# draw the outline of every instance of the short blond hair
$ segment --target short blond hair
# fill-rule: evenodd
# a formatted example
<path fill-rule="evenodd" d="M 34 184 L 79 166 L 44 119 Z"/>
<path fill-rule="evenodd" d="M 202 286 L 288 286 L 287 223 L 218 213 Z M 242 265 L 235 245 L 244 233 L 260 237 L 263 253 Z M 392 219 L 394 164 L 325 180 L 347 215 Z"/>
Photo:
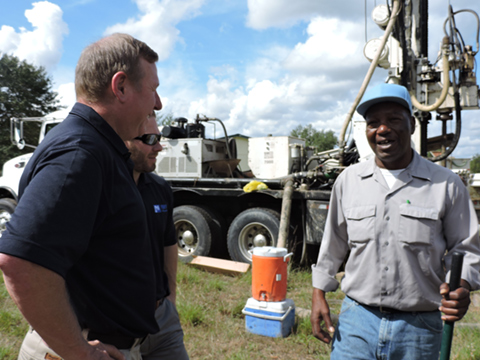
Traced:
<path fill-rule="evenodd" d="M 83 98 L 94 103 L 103 99 L 106 91 L 110 85 L 112 78 L 117 72 L 123 71 L 134 83 L 138 84 L 143 77 L 143 73 L 139 64 L 141 57 L 150 63 L 158 62 L 158 54 L 143 42 L 127 34 L 116 33 L 100 40 L 90 45 L 84 49 L 77 64 L 75 74 L 75 89 L 77 98 Z"/>

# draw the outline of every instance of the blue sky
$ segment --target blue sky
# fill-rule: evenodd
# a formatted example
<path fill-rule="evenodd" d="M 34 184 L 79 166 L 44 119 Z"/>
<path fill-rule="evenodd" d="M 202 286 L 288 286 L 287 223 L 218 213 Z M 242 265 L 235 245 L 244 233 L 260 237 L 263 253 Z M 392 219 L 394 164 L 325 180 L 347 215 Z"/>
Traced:
<path fill-rule="evenodd" d="M 160 81 L 159 94 L 164 105 L 163 113 L 194 119 L 197 113 L 222 119 L 229 133 L 241 133 L 248 136 L 287 135 L 298 125 L 312 124 L 316 129 L 333 130 L 338 135 L 370 64 L 363 55 L 364 40 L 381 36 L 382 32 L 372 21 L 370 15 L 374 6 L 384 1 L 367 0 L 367 15 L 365 19 L 364 1 L 296 0 L 55 0 L 33 2 L 24 0 L 0 0 L 3 4 L 0 16 L 0 52 L 13 54 L 34 64 L 44 66 L 54 83 L 54 90 L 60 93 L 62 105 L 72 105 L 75 99 L 73 87 L 75 65 L 82 50 L 87 45 L 112 32 L 126 32 L 148 43 L 161 57 L 157 65 Z M 429 58 L 433 62 L 438 51 L 449 3 L 454 10 L 471 9 L 480 12 L 480 2 L 468 0 L 430 0 Z M 460 158 L 480 154 L 480 127 L 477 122 L 480 110 L 462 112 L 463 127 L 459 145 L 453 155 Z M 461 15 L 457 24 L 466 42 L 475 48 L 476 21 L 473 15 Z M 371 85 L 385 81 L 387 70 L 377 68 Z M 434 124 L 430 134 L 436 135 L 438 124 Z"/>

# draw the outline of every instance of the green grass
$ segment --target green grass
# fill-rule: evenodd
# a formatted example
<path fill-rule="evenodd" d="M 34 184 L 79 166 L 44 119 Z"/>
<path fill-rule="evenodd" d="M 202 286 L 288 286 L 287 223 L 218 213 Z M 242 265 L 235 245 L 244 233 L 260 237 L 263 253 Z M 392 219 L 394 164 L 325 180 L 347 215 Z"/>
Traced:
<path fill-rule="evenodd" d="M 179 262 L 177 281 L 177 305 L 185 335 L 185 344 L 192 360 L 282 360 L 287 359 L 320 360 L 329 358 L 329 346 L 322 343 L 311 335 L 311 326 L 309 318 L 297 317 L 291 334 L 285 338 L 272 338 L 251 334 L 245 330 L 245 319 L 242 310 L 251 294 L 251 271 L 241 276 L 236 277 L 210 273 Z M 28 327 L 26 323 L 8 295 L 1 279 L 0 284 L 0 360 L 13 360 L 17 358 L 19 348 Z M 473 326 L 466 326 L 462 324 L 480 324 L 480 294 L 476 296 L 465 319 L 456 325 L 452 348 L 451 360 L 459 360 L 480 359 L 480 328 Z M 293 299 L 297 310 L 311 308 L 311 274 L 309 270 L 289 269 L 287 293 L 287 297 Z M 340 291 L 327 294 L 332 314 L 338 314 L 344 294 Z"/>

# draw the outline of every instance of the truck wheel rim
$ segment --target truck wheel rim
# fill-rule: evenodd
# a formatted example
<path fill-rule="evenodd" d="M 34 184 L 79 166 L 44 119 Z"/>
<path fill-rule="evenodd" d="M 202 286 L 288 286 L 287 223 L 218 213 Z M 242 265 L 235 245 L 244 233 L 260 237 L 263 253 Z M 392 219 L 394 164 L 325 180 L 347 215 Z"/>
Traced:
<path fill-rule="evenodd" d="M 261 223 L 254 222 L 246 225 L 241 231 L 238 239 L 239 247 L 240 251 L 244 257 L 251 259 L 251 255 L 248 250 L 253 250 L 254 247 L 269 246 L 273 246 L 273 234 Z"/>
<path fill-rule="evenodd" d="M 182 220 L 184 221 L 179 221 L 175 223 L 176 232 L 177 236 L 177 240 L 179 251 L 179 256 L 188 256 L 194 253 L 197 248 L 198 244 L 198 232 L 194 225 L 190 222 Z"/>

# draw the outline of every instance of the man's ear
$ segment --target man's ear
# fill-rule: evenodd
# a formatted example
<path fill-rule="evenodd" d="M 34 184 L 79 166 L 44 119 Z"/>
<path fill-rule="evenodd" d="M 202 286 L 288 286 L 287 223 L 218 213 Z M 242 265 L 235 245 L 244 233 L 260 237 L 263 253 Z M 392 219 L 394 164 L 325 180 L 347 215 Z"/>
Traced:
<path fill-rule="evenodd" d="M 416 120 L 414 116 L 411 116 L 410 120 L 411 126 L 411 133 L 412 135 L 415 131 L 416 124 Z"/>
<path fill-rule="evenodd" d="M 122 71 L 120 71 L 115 74 L 112 78 L 111 85 L 112 91 L 115 97 L 122 103 L 126 101 L 127 92 L 126 90 L 127 82 L 127 78 L 126 74 Z"/>

